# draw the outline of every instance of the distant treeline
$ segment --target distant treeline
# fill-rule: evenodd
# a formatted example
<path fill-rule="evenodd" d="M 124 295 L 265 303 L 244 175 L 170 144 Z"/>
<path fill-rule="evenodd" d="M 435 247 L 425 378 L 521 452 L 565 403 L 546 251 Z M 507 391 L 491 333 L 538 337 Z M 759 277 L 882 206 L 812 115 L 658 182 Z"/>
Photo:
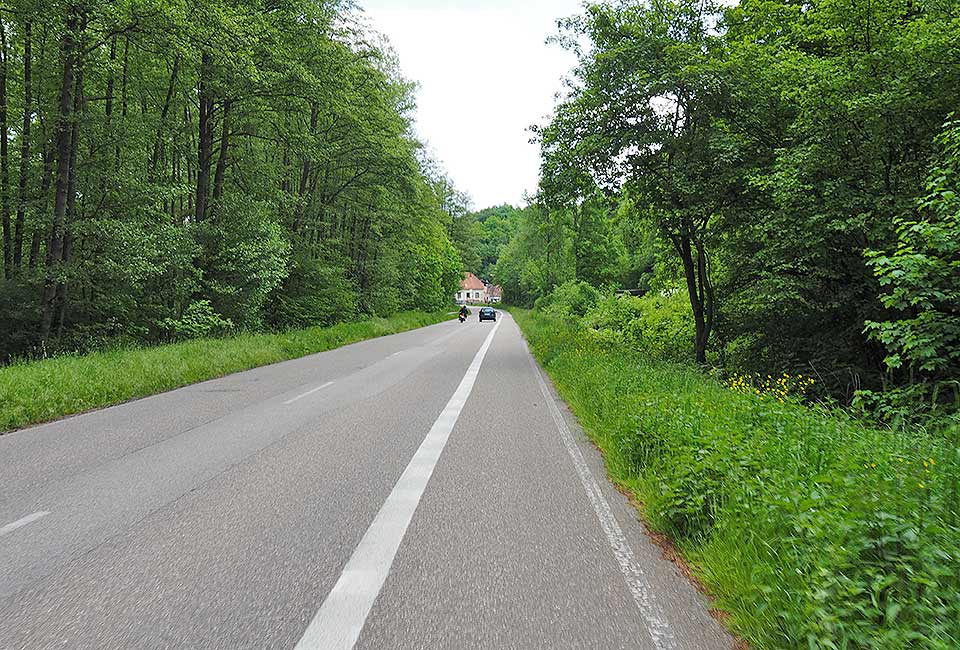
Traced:
<path fill-rule="evenodd" d="M 910 2 L 746 0 L 733 7 L 698 0 L 591 3 L 582 15 L 565 22 L 558 40 L 578 54 L 579 62 L 553 120 L 538 131 L 543 157 L 540 195 L 493 271 L 510 301 L 527 304 L 574 278 L 597 286 L 649 288 L 667 296 L 679 291 L 687 296 L 694 323 L 690 344 L 690 359 L 745 372 L 813 374 L 836 397 L 856 401 L 889 419 L 917 412 L 956 411 L 960 382 L 960 123 L 952 113 L 960 108 L 960 2 Z"/>
<path fill-rule="evenodd" d="M 453 188 L 425 157 L 411 133 L 412 85 L 399 76 L 393 54 L 364 25 L 352 3 L 329 0 L 4 0 L 0 5 L 0 135 L 0 212 L 4 245 L 0 286 L 0 359 L 55 350 L 81 350 L 119 341 L 148 342 L 241 329 L 280 328 L 346 321 L 362 313 L 385 315 L 401 309 L 436 309 L 448 303 L 461 274 L 461 259 L 451 240 L 452 218 L 445 208 Z"/>

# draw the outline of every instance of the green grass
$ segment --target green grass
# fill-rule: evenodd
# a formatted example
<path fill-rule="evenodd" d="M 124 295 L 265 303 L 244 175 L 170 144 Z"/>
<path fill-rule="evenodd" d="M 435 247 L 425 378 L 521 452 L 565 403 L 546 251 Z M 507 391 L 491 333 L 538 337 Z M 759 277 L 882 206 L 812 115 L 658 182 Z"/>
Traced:
<path fill-rule="evenodd" d="M 218 339 L 200 339 L 162 346 L 101 352 L 77 356 L 65 356 L 17 364 L 0 368 L 0 432 L 7 431 L 73 414 L 114 404 L 248 369 L 320 352 L 363 340 L 401 332 L 440 322 L 454 317 L 446 311 L 430 314 L 408 311 L 394 316 L 275 334 L 247 334 Z"/>
<path fill-rule="evenodd" d="M 919 431 L 903 434 L 868 426 L 846 414 L 804 405 L 797 399 L 734 389 L 690 366 L 659 362 L 606 337 L 532 312 L 512 311 L 537 356 L 589 434 L 603 451 L 611 478 L 635 494 L 651 527 L 672 537 L 713 594 L 716 606 L 729 614 L 730 626 L 755 648 L 955 649 L 960 647 L 960 529 L 958 499 L 960 464 L 959 434 L 934 435 Z"/>

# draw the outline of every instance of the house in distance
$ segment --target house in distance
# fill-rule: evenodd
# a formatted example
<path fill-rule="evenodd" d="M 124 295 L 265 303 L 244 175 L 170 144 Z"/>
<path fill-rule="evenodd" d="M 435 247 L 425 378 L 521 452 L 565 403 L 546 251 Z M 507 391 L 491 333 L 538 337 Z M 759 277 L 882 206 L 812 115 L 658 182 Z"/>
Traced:
<path fill-rule="evenodd" d="M 496 303 L 502 301 L 502 291 L 500 287 L 485 282 L 472 273 L 466 272 L 460 284 L 460 288 L 456 295 L 456 300 L 457 304 L 481 304 Z"/>

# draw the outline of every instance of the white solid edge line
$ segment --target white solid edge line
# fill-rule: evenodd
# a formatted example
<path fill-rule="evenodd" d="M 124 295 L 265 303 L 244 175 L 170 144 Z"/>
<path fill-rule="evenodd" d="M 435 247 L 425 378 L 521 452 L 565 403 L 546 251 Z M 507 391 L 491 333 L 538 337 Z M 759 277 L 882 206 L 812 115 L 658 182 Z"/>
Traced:
<path fill-rule="evenodd" d="M 284 402 L 283 405 L 289 405 L 297 401 L 329 386 L 335 383 L 331 381 L 324 384 L 304 393 Z"/>
<path fill-rule="evenodd" d="M 471 392 L 485 356 L 499 327 L 499 322 L 491 331 L 475 356 L 458 387 L 424 439 L 345 566 L 339 578 L 297 644 L 294 650 L 351 650 L 355 645 L 372 607 L 383 586 L 400 545 L 450 435 Z"/>
<path fill-rule="evenodd" d="M 528 351 L 529 360 L 561 438 L 572 460 L 583 486 L 620 568 L 622 575 L 645 622 L 647 630 L 657 650 L 674 650 L 677 646 L 671 629 L 663 617 L 662 612 L 630 545 L 589 467 L 546 384 L 542 374 L 532 354 Z"/>
<path fill-rule="evenodd" d="M 4 536 L 43 517 L 51 513 L 47 511 L 37 511 L 18 520 L 5 525 L 0 530 L 0 537 Z"/>

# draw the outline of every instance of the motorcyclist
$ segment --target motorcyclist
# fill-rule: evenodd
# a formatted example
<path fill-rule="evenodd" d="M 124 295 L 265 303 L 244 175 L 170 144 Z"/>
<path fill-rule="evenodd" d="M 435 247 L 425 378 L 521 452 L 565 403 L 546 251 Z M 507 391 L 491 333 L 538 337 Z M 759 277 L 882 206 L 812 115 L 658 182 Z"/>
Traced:
<path fill-rule="evenodd" d="M 462 323 L 467 317 L 468 315 L 468 310 L 466 306 L 467 305 L 462 305 L 459 312 L 459 317 Z"/>

